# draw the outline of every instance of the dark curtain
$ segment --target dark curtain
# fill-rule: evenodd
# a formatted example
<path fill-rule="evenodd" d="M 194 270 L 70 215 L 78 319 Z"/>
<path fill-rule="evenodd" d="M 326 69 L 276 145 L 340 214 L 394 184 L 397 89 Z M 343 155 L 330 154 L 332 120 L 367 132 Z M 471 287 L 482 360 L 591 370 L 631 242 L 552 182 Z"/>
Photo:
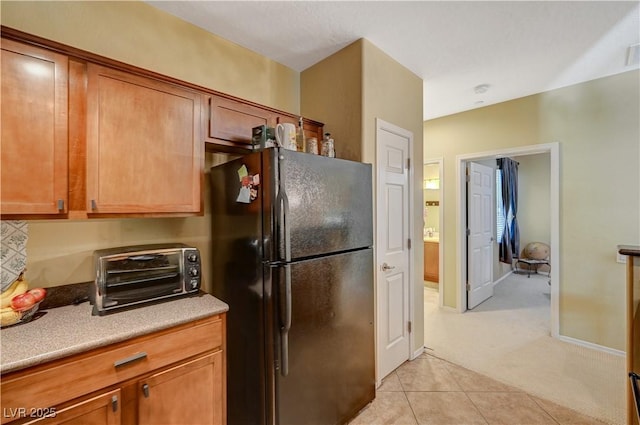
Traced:
<path fill-rule="evenodd" d="M 498 167 L 502 173 L 502 194 L 504 206 L 505 217 L 505 228 L 502 239 L 499 245 L 499 252 L 500 262 L 512 264 L 514 257 L 519 257 L 520 247 L 520 238 L 517 217 L 518 193 L 518 162 L 508 158 L 500 158 L 498 161 Z"/>

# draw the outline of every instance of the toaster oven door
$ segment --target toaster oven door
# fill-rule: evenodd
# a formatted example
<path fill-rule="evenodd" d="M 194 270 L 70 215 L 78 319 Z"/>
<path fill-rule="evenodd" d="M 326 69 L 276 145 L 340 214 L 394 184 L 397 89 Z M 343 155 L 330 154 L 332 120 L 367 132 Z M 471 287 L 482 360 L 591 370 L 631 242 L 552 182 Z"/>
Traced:
<path fill-rule="evenodd" d="M 106 308 L 130 304 L 168 297 L 183 292 L 181 266 L 182 256 L 180 251 L 170 253 L 148 253 L 117 258 L 108 259 L 104 264 L 102 284 L 102 307 Z"/>

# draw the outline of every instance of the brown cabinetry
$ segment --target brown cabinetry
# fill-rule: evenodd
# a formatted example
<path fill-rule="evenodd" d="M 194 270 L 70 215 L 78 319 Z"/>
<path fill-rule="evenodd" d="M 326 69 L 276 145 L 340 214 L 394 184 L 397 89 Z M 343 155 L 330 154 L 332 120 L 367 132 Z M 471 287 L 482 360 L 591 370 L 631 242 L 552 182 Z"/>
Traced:
<path fill-rule="evenodd" d="M 124 424 L 177 423 L 184 424 L 225 424 L 226 418 L 225 313 L 212 317 L 72 356 L 45 364 L 3 375 L 1 391 L 3 412 L 2 423 L 28 424 L 27 419 L 38 419 L 47 424 L 119 424 L 121 419 Z M 34 415 L 41 418 L 28 418 Z"/>
<path fill-rule="evenodd" d="M 424 280 L 432 282 L 439 282 L 439 242 L 424 241 Z"/>
<path fill-rule="evenodd" d="M 205 141 L 207 150 L 215 151 L 243 153 L 252 148 L 252 128 L 262 125 L 273 127 L 280 123 L 290 123 L 298 126 L 299 117 L 295 115 L 236 99 L 215 95 L 207 96 L 208 109 L 205 117 L 206 127 L 206 136 Z M 303 118 L 303 126 L 305 137 L 316 137 L 319 143 L 322 138 L 323 124 L 318 122 Z"/>
<path fill-rule="evenodd" d="M 201 113 L 201 97 L 199 93 L 166 83 L 93 64 L 87 64 L 87 208 L 89 212 L 103 214 L 142 213 L 192 213 L 201 211 L 201 181 L 204 165 L 200 123 Z"/>
<path fill-rule="evenodd" d="M 121 418 L 121 409 L 120 404 L 122 399 L 120 389 L 116 389 L 102 394 L 77 401 L 68 406 L 57 409 L 52 408 L 38 409 L 32 410 L 27 414 L 34 417 L 32 421 L 27 422 L 28 424 L 67 425 L 118 425 L 122 423 Z"/>
<path fill-rule="evenodd" d="M 48 215 L 64 214 L 68 207 L 68 175 L 67 160 L 68 136 L 68 60 L 66 56 L 36 47 L 2 39 L 1 68 L 1 118 L 2 126 L 0 147 L 1 155 L 1 214 Z"/>
<path fill-rule="evenodd" d="M 243 153 L 251 151 L 251 128 L 261 125 L 273 127 L 282 122 L 298 123 L 298 116 L 233 97 L 8 28 L 3 27 L 1 66 L 2 110 L 0 215 L 4 218 L 68 218 L 196 215 L 203 213 L 204 150 Z M 322 138 L 323 124 L 304 118 L 305 137 Z"/>
<path fill-rule="evenodd" d="M 222 401 L 222 355 L 219 351 L 155 374 L 139 382 L 138 411 L 138 425 L 147 425 L 164 423 L 173 424 L 223 424 L 223 407 L 221 403 L 213 403 L 211 399 L 213 390 L 213 399 Z M 175 406 L 186 406 L 182 409 L 176 409 Z"/>
<path fill-rule="evenodd" d="M 264 125 L 273 127 L 276 119 L 275 114 L 268 110 L 262 108 L 238 101 L 219 96 L 210 96 L 208 99 L 207 141 L 219 146 L 221 149 L 238 147 L 245 148 L 251 148 L 252 128 L 257 126 Z"/>

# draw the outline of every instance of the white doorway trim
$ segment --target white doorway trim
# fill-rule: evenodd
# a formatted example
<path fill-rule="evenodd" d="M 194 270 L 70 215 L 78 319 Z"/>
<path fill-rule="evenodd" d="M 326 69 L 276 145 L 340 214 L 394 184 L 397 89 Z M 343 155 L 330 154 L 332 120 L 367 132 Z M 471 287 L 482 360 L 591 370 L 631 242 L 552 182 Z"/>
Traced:
<path fill-rule="evenodd" d="M 551 334 L 554 338 L 559 338 L 559 281 L 561 264 L 559 260 L 560 256 L 559 250 L 560 220 L 560 177 L 559 142 L 551 142 L 553 143 L 524 146 L 462 155 L 456 155 L 456 197 L 458 201 L 458 207 L 456 211 L 456 218 L 457 222 L 456 229 L 458 239 L 456 261 L 458 298 L 457 302 L 458 312 L 466 312 L 466 273 L 467 243 L 465 230 L 466 226 L 466 179 L 466 163 L 473 160 L 490 159 L 512 156 L 519 156 L 546 153 L 550 153 L 550 233 L 551 267 L 550 316 Z"/>
<path fill-rule="evenodd" d="M 444 279 L 444 240 L 445 242 L 444 233 L 445 226 L 444 217 L 445 217 L 444 210 L 444 193 L 445 188 L 444 175 L 444 158 L 440 157 L 424 161 L 424 165 L 439 165 L 439 230 L 439 258 L 438 273 L 439 281 L 438 292 L 439 290 L 438 299 L 438 303 L 439 307 L 444 307 L 443 285 Z"/>

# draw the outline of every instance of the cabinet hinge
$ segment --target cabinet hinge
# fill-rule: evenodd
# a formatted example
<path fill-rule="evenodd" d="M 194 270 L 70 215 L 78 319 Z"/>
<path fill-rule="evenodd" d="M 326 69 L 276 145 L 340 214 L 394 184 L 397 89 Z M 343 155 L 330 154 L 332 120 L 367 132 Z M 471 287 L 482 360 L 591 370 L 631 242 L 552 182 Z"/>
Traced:
<path fill-rule="evenodd" d="M 64 200 L 60 199 L 57 202 L 57 208 L 59 211 L 63 211 L 64 209 Z"/>
<path fill-rule="evenodd" d="M 410 321 L 408 321 L 408 332 L 411 333 L 412 331 L 412 322 Z"/>
<path fill-rule="evenodd" d="M 466 231 L 466 236 L 470 236 L 471 233 L 469 228 L 467 228 Z"/>
<path fill-rule="evenodd" d="M 469 291 L 471 290 L 471 287 L 468 281 L 466 284 L 466 290 Z"/>
<path fill-rule="evenodd" d="M 409 238 L 407 243 L 408 249 L 411 249 L 412 247 L 412 242 L 411 238 Z"/>
<path fill-rule="evenodd" d="M 410 169 L 410 158 L 407 158 L 407 169 Z"/>

